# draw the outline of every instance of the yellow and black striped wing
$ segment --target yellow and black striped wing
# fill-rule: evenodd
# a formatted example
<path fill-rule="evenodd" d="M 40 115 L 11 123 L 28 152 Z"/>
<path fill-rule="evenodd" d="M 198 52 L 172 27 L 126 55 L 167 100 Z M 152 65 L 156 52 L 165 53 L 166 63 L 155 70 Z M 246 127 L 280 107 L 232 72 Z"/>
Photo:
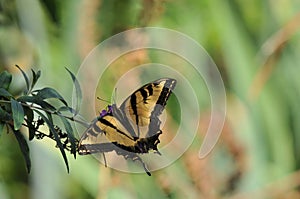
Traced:
<path fill-rule="evenodd" d="M 159 116 L 162 112 L 170 95 L 176 84 L 176 80 L 168 78 L 163 78 L 150 83 L 143 86 L 137 90 L 123 102 L 119 108 L 113 103 L 111 110 L 106 114 L 95 119 L 84 133 L 79 141 L 78 149 L 78 153 L 82 155 L 100 152 L 107 152 L 116 149 L 108 148 L 107 147 L 117 146 L 130 152 L 145 153 L 152 149 L 157 150 L 156 146 L 159 142 L 158 136 L 161 134 Z M 140 138 L 140 128 L 146 128 L 146 135 Z M 102 139 L 107 139 L 105 144 Z"/>
<path fill-rule="evenodd" d="M 162 78 L 150 83 L 143 86 L 137 90 L 130 96 L 121 104 L 120 109 L 126 117 L 125 116 L 125 120 L 129 118 L 131 123 L 135 124 L 135 129 L 139 129 L 141 127 L 145 127 L 156 126 L 158 130 L 160 122 L 158 118 L 162 112 L 170 95 L 176 84 L 176 80 L 169 78 Z M 147 136 L 151 136 L 158 132 L 152 128 L 152 130 L 150 129 Z M 139 132 L 135 133 L 131 135 L 135 137 L 140 137 Z M 150 132 L 154 130 L 156 132 Z"/>
<path fill-rule="evenodd" d="M 111 150 L 105 149 L 100 150 L 98 146 L 105 144 L 105 142 L 114 143 L 118 143 L 118 144 L 130 147 L 134 147 L 135 143 L 135 140 L 122 124 L 120 121 L 115 118 L 111 113 L 102 117 L 100 117 L 93 121 L 89 127 L 84 133 L 79 141 L 79 145 L 78 150 L 79 154 L 89 154 L 99 152 L 107 152 Z"/>

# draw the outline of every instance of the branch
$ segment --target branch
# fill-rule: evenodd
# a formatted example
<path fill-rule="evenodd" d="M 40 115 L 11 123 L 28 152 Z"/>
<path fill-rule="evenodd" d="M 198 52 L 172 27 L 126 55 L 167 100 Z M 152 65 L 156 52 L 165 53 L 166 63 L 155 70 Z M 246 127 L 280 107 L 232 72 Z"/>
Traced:
<path fill-rule="evenodd" d="M 41 110 L 45 112 L 59 116 L 65 117 L 66 118 L 70 120 L 78 123 L 84 126 L 84 127 L 88 127 L 89 126 L 87 122 L 79 120 L 76 119 L 76 118 L 64 115 L 63 115 L 60 113 L 56 111 L 51 111 L 40 107 L 34 106 L 32 105 L 34 104 L 28 105 L 30 104 L 20 102 L 22 106 L 24 106 L 34 109 Z M 4 100 L 0 100 L 0 103 L 4 103 L 11 104 L 11 102 L 9 101 Z"/>

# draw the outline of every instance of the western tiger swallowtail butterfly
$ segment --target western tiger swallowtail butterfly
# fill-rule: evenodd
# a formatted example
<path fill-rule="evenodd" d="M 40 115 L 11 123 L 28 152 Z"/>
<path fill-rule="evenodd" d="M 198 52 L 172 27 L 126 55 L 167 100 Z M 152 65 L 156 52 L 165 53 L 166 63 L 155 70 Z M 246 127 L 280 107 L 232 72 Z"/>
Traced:
<path fill-rule="evenodd" d="M 78 153 L 82 155 L 98 153 L 102 153 L 114 151 L 119 155 L 123 155 L 125 159 L 130 159 L 141 162 L 146 173 L 150 176 L 151 175 L 145 164 L 138 154 L 148 153 L 151 150 L 159 154 L 157 146 L 160 141 L 159 136 L 162 132 L 160 128 L 161 122 L 159 118 L 163 110 L 170 95 L 176 84 L 176 80 L 169 78 L 162 78 L 147 84 L 143 86 L 134 92 L 128 97 L 124 101 L 119 108 L 114 104 L 108 106 L 107 109 L 103 110 L 97 118 L 92 121 L 90 125 L 80 138 L 78 146 Z M 107 141 L 108 142 L 100 142 L 99 137 L 104 135 Z"/>

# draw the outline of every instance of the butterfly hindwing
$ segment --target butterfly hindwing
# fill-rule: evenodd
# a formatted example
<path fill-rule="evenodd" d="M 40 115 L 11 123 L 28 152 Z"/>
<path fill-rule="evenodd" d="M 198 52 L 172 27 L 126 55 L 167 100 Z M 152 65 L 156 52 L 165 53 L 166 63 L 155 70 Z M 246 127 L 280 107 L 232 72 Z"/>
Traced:
<path fill-rule="evenodd" d="M 104 134 L 106 140 L 111 143 L 117 143 L 121 145 L 134 146 L 135 144 L 134 138 L 131 135 L 122 124 L 119 120 L 118 120 L 110 113 L 103 116 L 98 117 L 96 120 L 94 120 L 82 136 L 79 142 L 79 154 L 87 154 L 96 153 L 97 151 L 97 150 L 93 149 L 93 144 L 96 148 L 97 145 L 98 150 L 98 152 L 102 152 L 99 148 L 99 144 L 103 144 L 103 140 L 99 140 L 101 139 L 101 136 L 104 140 L 103 136 Z M 106 152 L 106 148 L 104 151 Z"/>

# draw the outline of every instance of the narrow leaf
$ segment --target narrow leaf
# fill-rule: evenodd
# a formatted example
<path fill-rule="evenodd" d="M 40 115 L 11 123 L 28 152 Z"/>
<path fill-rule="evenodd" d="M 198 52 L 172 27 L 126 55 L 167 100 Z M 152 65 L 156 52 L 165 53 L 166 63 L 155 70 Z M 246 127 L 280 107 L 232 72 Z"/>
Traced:
<path fill-rule="evenodd" d="M 15 65 L 21 72 L 25 80 L 26 84 L 26 90 L 27 88 L 26 93 L 26 95 L 29 90 L 29 85 L 30 85 L 28 76 L 26 74 L 18 65 Z"/>
<path fill-rule="evenodd" d="M 22 124 L 24 120 L 24 111 L 22 106 L 21 103 L 13 99 L 11 99 L 11 103 L 12 115 L 14 123 L 14 130 L 19 130 L 22 125 Z"/>
<path fill-rule="evenodd" d="M 19 130 L 14 130 L 14 134 L 19 144 L 19 146 L 23 155 L 23 156 L 25 160 L 28 173 L 30 173 L 31 168 L 31 164 L 29 152 L 29 148 L 27 142 L 24 137 L 20 132 Z"/>
<path fill-rule="evenodd" d="M 0 87 L 0 97 L 3 97 L 8 98 L 12 97 L 11 93 L 10 93 L 5 89 Z"/>
<path fill-rule="evenodd" d="M 50 123 L 53 124 L 53 119 L 52 114 L 51 114 L 47 112 L 46 113 L 47 117 Z"/>
<path fill-rule="evenodd" d="M 73 108 L 66 106 L 61 106 L 63 107 L 59 107 L 57 110 L 57 112 L 66 112 L 66 111 L 71 113 L 74 114 L 75 114 L 76 110 L 73 109 Z"/>
<path fill-rule="evenodd" d="M 0 107 L 0 121 L 5 122 L 12 120 L 12 117 L 11 116 L 7 111 Z"/>
<path fill-rule="evenodd" d="M 12 80 L 12 76 L 9 72 L 5 71 L 4 70 L 1 74 L 0 72 L 0 88 L 4 88 L 4 89 L 8 90 L 9 87 Z"/>
<path fill-rule="evenodd" d="M 61 120 L 63 123 L 66 131 L 68 135 L 69 140 L 71 144 L 71 153 L 74 154 L 74 158 L 76 159 L 76 147 L 77 145 L 75 136 L 74 138 L 73 129 L 69 121 L 64 117 L 59 115 Z"/>
<path fill-rule="evenodd" d="M 28 127 L 29 135 L 29 140 L 32 140 L 34 138 L 36 129 L 35 128 L 33 118 L 34 120 L 34 117 L 33 110 L 27 107 L 24 107 L 24 110 L 26 118 L 25 120 Z"/>
<path fill-rule="evenodd" d="M 41 99 L 45 99 L 54 98 L 59 100 L 67 106 L 68 106 L 67 102 L 64 99 L 55 89 L 47 87 L 46 87 L 42 89 L 37 92 L 36 96 L 40 97 Z"/>
<path fill-rule="evenodd" d="M 73 130 L 69 121 L 63 116 L 59 115 L 60 118 L 64 125 L 65 129 L 68 133 L 71 132 L 69 133 L 73 133 Z"/>
<path fill-rule="evenodd" d="M 36 96 L 31 96 L 23 95 L 25 96 L 20 96 L 20 97 L 16 99 L 19 101 L 25 103 L 27 102 L 34 103 L 37 101 L 35 97 Z"/>
<path fill-rule="evenodd" d="M 37 104 L 41 106 L 42 108 L 52 111 L 56 111 L 56 108 L 47 102 L 43 101 L 37 101 Z"/>
<path fill-rule="evenodd" d="M 69 70 L 66 67 L 66 69 L 69 73 L 72 79 L 73 83 L 75 87 L 75 98 L 73 100 L 75 111 L 74 115 L 75 117 L 78 113 L 79 112 L 82 101 L 82 93 L 80 85 L 74 74 Z"/>
<path fill-rule="evenodd" d="M 41 76 L 41 72 L 39 69 L 36 73 L 33 69 L 31 69 L 33 77 L 32 84 L 31 85 L 31 89 L 33 89 L 33 88 L 40 77 Z"/>
<path fill-rule="evenodd" d="M 46 122 L 48 127 L 49 127 L 49 129 L 54 136 L 55 139 L 58 147 L 60 150 L 62 155 L 67 168 L 68 173 L 69 171 L 69 167 L 67 157 L 60 139 L 55 129 L 54 130 L 54 126 L 52 122 L 50 122 L 50 120 L 43 114 L 39 111 L 38 110 L 34 110 L 36 113 L 40 115 L 42 119 Z"/>
<path fill-rule="evenodd" d="M 46 110 L 56 111 L 56 108 L 47 102 L 43 101 L 43 99 L 42 99 L 38 96 L 22 96 L 18 98 L 17 97 L 18 101 L 25 103 L 27 102 L 28 103 L 33 103 L 38 105 L 42 107 L 43 108 L 48 109 Z"/>

